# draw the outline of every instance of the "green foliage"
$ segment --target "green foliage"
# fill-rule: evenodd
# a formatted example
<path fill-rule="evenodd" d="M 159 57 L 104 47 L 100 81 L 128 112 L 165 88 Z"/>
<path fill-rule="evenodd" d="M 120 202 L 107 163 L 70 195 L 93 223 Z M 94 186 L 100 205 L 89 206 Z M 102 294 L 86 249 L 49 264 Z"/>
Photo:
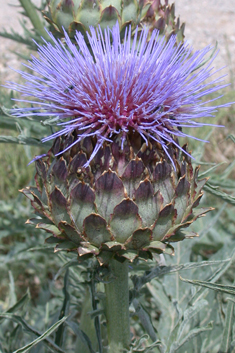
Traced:
<path fill-rule="evenodd" d="M 104 283 L 112 280 L 112 274 L 91 260 L 78 264 L 76 254 L 53 253 L 53 244 L 44 245 L 45 232 L 24 223 L 31 216 L 32 208 L 18 193 L 19 189 L 29 184 L 34 174 L 34 165 L 27 166 L 28 162 L 36 155 L 44 153 L 49 147 L 40 143 L 42 137 L 48 135 L 48 129 L 53 129 L 54 122 L 49 118 L 41 122 L 42 118 L 14 118 L 10 113 L 13 95 L 1 88 L 0 134 L 1 150 L 0 191 L 1 195 L 0 208 L 0 353 L 18 352 L 43 353 L 51 352 L 82 353 L 107 352 L 106 328 L 104 314 Z M 234 208 L 235 198 L 234 107 L 218 112 L 214 123 L 226 125 L 224 129 L 213 129 L 209 127 L 196 130 L 197 137 L 210 139 L 211 143 L 207 146 L 197 142 L 190 144 L 197 164 L 201 164 L 201 177 L 211 177 L 205 186 L 204 207 L 213 206 L 215 210 L 191 226 L 191 230 L 199 234 L 199 238 L 186 240 L 176 246 L 175 257 L 155 255 L 154 261 L 136 261 L 130 265 L 130 308 L 132 332 L 134 336 L 130 352 L 183 353 L 222 353 L 235 352 L 235 322 L 234 318 L 235 288 L 234 262 L 235 256 L 235 231 Z M 36 50 L 31 38 L 40 41 L 42 15 L 29 1 L 21 1 L 25 15 L 29 16 L 34 29 L 33 33 L 24 25 L 24 35 L 2 32 L 0 35 L 26 45 L 32 50 Z M 234 100 L 234 90 L 228 87 L 226 96 L 221 99 L 221 104 Z M 46 8 L 43 2 L 41 8 Z"/>
<path fill-rule="evenodd" d="M 36 50 L 37 46 L 32 39 L 39 43 L 43 43 L 41 36 L 50 41 L 50 38 L 45 30 L 46 24 L 44 20 L 41 11 L 46 7 L 46 1 L 42 0 L 40 8 L 37 8 L 35 4 L 30 0 L 19 0 L 20 4 L 22 8 L 22 13 L 30 22 L 34 29 L 29 29 L 27 25 L 26 25 L 24 21 L 20 22 L 24 32 L 23 36 L 13 30 L 12 28 L 10 33 L 5 30 L 3 30 L 0 34 L 1 37 L 10 39 L 19 43 L 27 46 L 31 50 Z"/>

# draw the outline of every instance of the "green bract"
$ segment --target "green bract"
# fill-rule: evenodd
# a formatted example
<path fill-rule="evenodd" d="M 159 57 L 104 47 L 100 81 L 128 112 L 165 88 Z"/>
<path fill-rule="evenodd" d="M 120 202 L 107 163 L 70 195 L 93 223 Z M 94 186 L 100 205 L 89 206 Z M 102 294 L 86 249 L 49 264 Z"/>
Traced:
<path fill-rule="evenodd" d="M 131 25 L 133 30 L 138 26 L 142 27 L 146 25 L 149 29 L 149 36 L 153 29 L 158 29 L 160 33 L 165 35 L 167 39 L 173 34 L 177 34 L 178 43 L 182 41 L 184 37 L 184 24 L 180 25 L 179 18 L 175 19 L 175 9 L 174 4 L 169 5 L 167 0 L 163 6 L 160 0 L 87 0 L 50 0 L 48 5 L 49 11 L 43 13 L 46 19 L 56 30 L 60 32 L 63 37 L 64 33 L 63 29 L 67 31 L 72 39 L 76 30 L 80 31 L 84 35 L 88 31 L 90 26 L 97 27 L 99 24 L 102 29 L 109 27 L 111 28 L 118 22 L 121 29 L 121 35 L 124 36 L 126 26 Z"/>
<path fill-rule="evenodd" d="M 168 149 L 175 166 L 167 160 L 161 145 L 157 143 L 145 145 L 138 134 L 130 133 L 121 150 L 121 140 L 117 137 L 111 142 L 105 142 L 87 168 L 82 167 L 90 157 L 96 142 L 94 137 L 85 138 L 59 157 L 53 156 L 61 151 L 77 137 L 74 131 L 73 136 L 57 138 L 47 157 L 42 160 L 36 161 L 36 181 L 37 187 L 29 187 L 21 191 L 28 197 L 40 218 L 36 218 L 28 221 L 53 234 L 47 241 L 57 243 L 55 250 L 61 250 L 76 251 L 81 260 L 95 255 L 102 264 L 108 261 L 109 257 L 126 258 L 132 261 L 138 256 L 145 259 L 152 258 L 152 253 L 173 253 L 173 247 L 168 243 L 182 240 L 186 237 L 196 236 L 196 233 L 187 233 L 184 228 L 188 226 L 195 220 L 210 210 L 203 208 L 196 209 L 202 196 L 201 190 L 207 179 L 198 180 L 198 167 L 194 172 L 189 158 L 186 154 L 180 153 L 173 145 L 169 145 Z"/>

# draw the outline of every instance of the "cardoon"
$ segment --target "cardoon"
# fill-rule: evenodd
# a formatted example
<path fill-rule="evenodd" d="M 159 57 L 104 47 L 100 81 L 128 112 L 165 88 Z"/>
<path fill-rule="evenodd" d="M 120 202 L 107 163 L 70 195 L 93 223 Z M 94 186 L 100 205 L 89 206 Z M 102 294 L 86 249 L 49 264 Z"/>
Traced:
<path fill-rule="evenodd" d="M 152 259 L 153 253 L 173 253 L 173 247 L 169 244 L 197 234 L 184 230 L 195 220 L 210 210 L 198 207 L 206 179 L 198 180 L 198 168 L 193 170 L 190 156 L 186 146 L 179 145 L 179 138 L 188 136 L 184 130 L 188 127 L 199 127 L 205 125 L 198 119 L 212 116 L 218 107 L 207 106 L 204 96 L 221 88 L 220 78 L 209 83 L 207 79 L 212 76 L 211 61 L 202 66 L 210 48 L 193 53 L 187 44 L 176 45 L 176 38 L 171 37 L 167 43 L 163 39 L 159 40 L 157 31 L 153 31 L 148 41 L 148 30 L 136 31 L 132 41 L 130 29 L 126 31 L 123 44 L 121 43 L 118 23 L 111 29 L 105 30 L 103 35 L 100 29 L 91 28 L 88 45 L 81 34 L 77 32 L 74 45 L 65 32 L 65 43 L 58 41 L 50 34 L 52 42 L 38 47 L 39 58 L 34 57 L 28 66 L 34 73 L 20 72 L 27 82 L 23 85 L 9 83 L 10 87 L 21 92 L 23 96 L 35 97 L 34 101 L 27 98 L 21 101 L 33 103 L 33 107 L 14 110 L 17 116 L 54 116 L 59 127 L 58 131 L 42 140 L 55 139 L 53 146 L 45 157 L 36 157 L 36 187 L 24 188 L 23 193 L 30 199 L 39 217 L 29 221 L 53 234 L 46 241 L 57 243 L 55 250 L 77 251 L 79 261 L 95 255 L 101 266 L 108 266 L 116 279 L 106 285 L 106 313 L 110 352 L 121 352 L 130 345 L 128 285 L 128 262 L 137 258 Z"/>

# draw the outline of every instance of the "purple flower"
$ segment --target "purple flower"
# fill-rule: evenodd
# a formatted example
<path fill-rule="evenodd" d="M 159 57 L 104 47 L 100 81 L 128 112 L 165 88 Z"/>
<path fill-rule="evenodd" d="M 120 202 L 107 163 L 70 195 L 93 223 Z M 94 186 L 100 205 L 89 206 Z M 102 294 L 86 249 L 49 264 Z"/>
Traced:
<path fill-rule="evenodd" d="M 88 47 L 81 33 L 77 33 L 75 38 L 76 44 L 72 43 L 65 32 L 65 44 L 50 35 L 53 44 L 45 42 L 43 46 L 38 45 L 39 58 L 32 56 L 32 60 L 25 66 L 33 70 L 33 73 L 18 71 L 26 81 L 23 85 L 9 82 L 7 86 L 20 92 L 24 97 L 34 97 L 36 100 L 22 99 L 18 101 L 33 103 L 34 107 L 15 109 L 14 114 L 18 116 L 54 116 L 60 129 L 55 133 L 41 140 L 46 141 L 62 135 L 69 135 L 76 129 L 78 133 L 78 138 L 74 144 L 88 136 L 96 136 L 97 143 L 88 163 L 95 155 L 105 140 L 112 140 L 113 135 L 120 134 L 123 145 L 129 131 L 137 131 L 147 143 L 152 140 L 158 141 L 168 155 L 167 143 L 171 142 L 177 146 L 176 138 L 188 136 L 185 132 L 185 127 L 200 127 L 207 124 L 196 121 L 200 118 L 213 116 L 219 106 L 207 106 L 204 96 L 216 91 L 225 86 L 220 84 L 222 77 L 217 78 L 208 83 L 208 79 L 213 75 L 212 62 L 215 56 L 209 60 L 206 64 L 202 65 L 211 48 L 207 47 L 203 50 L 194 53 L 187 43 L 176 46 L 176 39 L 172 36 L 168 43 L 158 37 L 158 32 L 154 31 L 148 41 L 148 30 L 144 29 L 134 35 L 134 39 L 131 38 L 131 27 L 126 31 L 124 42 L 121 43 L 118 24 L 111 29 L 105 30 L 103 35 L 101 29 L 91 28 L 91 35 L 88 34 L 90 47 Z"/>

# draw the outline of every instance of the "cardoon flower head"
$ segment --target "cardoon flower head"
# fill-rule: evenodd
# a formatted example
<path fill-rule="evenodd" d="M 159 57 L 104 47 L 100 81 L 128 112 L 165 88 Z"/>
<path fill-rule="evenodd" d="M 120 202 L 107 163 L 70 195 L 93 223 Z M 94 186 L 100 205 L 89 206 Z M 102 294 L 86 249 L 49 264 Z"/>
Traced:
<path fill-rule="evenodd" d="M 30 200 L 41 220 L 37 218 L 31 222 L 53 234 L 47 241 L 57 243 L 56 250 L 77 251 L 80 260 L 96 255 L 101 264 L 109 263 L 110 258 L 133 260 L 137 257 L 152 258 L 152 253 L 174 253 L 170 243 L 197 235 L 184 229 L 211 209 L 202 208 L 196 209 L 202 196 L 202 188 L 208 179 L 198 180 L 198 168 L 193 170 L 186 146 L 179 146 L 178 137 L 187 136 L 181 128 L 203 126 L 197 119 L 206 116 L 211 116 L 217 107 L 207 107 L 201 98 L 206 94 L 218 90 L 220 86 L 212 88 L 205 80 L 211 76 L 210 62 L 197 70 L 204 61 L 209 48 L 193 54 L 186 44 L 177 47 L 174 37 L 167 42 L 158 39 L 157 32 L 153 32 L 148 42 L 148 31 L 144 30 L 131 41 L 131 30 L 126 31 L 124 43 L 120 42 L 119 28 L 117 24 L 112 30 L 106 30 L 104 37 L 100 30 L 91 29 L 88 47 L 81 34 L 77 32 L 76 39 L 77 45 L 73 44 L 66 34 L 66 46 L 52 37 L 54 45 L 47 43 L 39 49 L 39 59 L 33 58 L 31 66 L 36 74 L 21 73 L 27 81 L 24 85 L 14 85 L 23 95 L 35 97 L 34 105 L 40 105 L 15 111 L 18 116 L 33 115 L 54 116 L 61 129 L 43 140 L 56 139 L 46 157 L 36 161 L 36 187 L 28 187 L 22 191 Z"/>
<path fill-rule="evenodd" d="M 36 161 L 36 185 L 21 190 L 30 200 L 38 217 L 27 221 L 52 234 L 46 242 L 56 243 L 55 251 L 65 250 L 77 252 L 79 261 L 95 256 L 101 266 L 108 266 L 115 278 L 105 285 L 105 306 L 109 351 L 113 353 L 129 351 L 130 345 L 128 271 L 128 261 L 133 261 L 137 258 L 152 259 L 154 253 L 173 253 L 172 243 L 198 234 L 184 230 L 192 223 L 211 209 L 198 207 L 202 194 L 202 189 L 207 179 L 198 180 L 198 168 L 193 169 L 187 147 L 179 145 L 178 138 L 185 136 L 184 127 L 196 127 L 206 125 L 197 121 L 201 117 L 210 117 L 217 107 L 207 107 L 202 99 L 204 95 L 217 90 L 222 86 L 211 87 L 206 81 L 212 74 L 211 62 L 201 67 L 210 48 L 194 53 L 186 44 L 178 45 L 173 37 L 168 41 L 159 40 L 157 31 L 153 31 L 148 42 L 148 30 L 136 31 L 132 42 L 131 28 L 126 31 L 123 45 L 120 40 L 119 25 L 102 33 L 100 29 L 96 30 L 92 28 L 88 46 L 81 34 L 77 33 L 74 45 L 65 32 L 65 43 L 59 42 L 50 34 L 52 42 L 39 47 L 39 58 L 34 57 L 29 67 L 33 69 L 33 74 L 20 72 L 27 82 L 23 85 L 12 85 L 25 96 L 33 96 L 36 100 L 23 100 L 36 106 L 14 111 L 16 115 L 54 116 L 61 129 L 43 140 L 55 139 L 53 146 L 45 157 Z M 220 79 L 211 82 L 219 83 Z"/>
<path fill-rule="evenodd" d="M 88 34 L 89 47 L 80 32 L 75 35 L 76 44 L 72 43 L 65 32 L 65 43 L 58 41 L 50 34 L 52 44 L 45 41 L 45 45 L 38 47 L 39 58 L 34 57 L 27 67 L 32 69 L 33 73 L 19 71 L 26 81 L 24 85 L 11 83 L 7 84 L 25 96 L 34 97 L 34 101 L 27 99 L 21 101 L 33 103 L 34 107 L 13 110 L 16 116 L 36 115 L 41 116 L 54 116 L 60 129 L 42 140 L 46 141 L 61 136 L 69 136 L 76 130 L 76 139 L 64 149 L 61 153 L 69 149 L 83 139 L 90 136 L 96 136 L 96 144 L 91 155 L 85 166 L 87 166 L 97 153 L 105 141 L 112 141 L 116 135 L 120 136 L 122 149 L 129 133 L 134 132 L 138 133 L 146 144 L 154 141 L 160 144 L 171 160 L 168 146 L 170 142 L 179 148 L 177 138 L 188 136 L 185 132 L 185 127 L 200 127 L 207 124 L 200 122 L 199 118 L 212 116 L 218 106 L 210 107 L 205 104 L 209 102 L 203 100 L 204 96 L 217 90 L 224 86 L 218 84 L 222 77 L 209 83 L 207 79 L 213 75 L 211 65 L 213 58 L 206 64 L 202 66 L 206 56 L 211 48 L 207 47 L 203 50 L 193 53 L 191 48 L 186 44 L 176 45 L 176 37 L 171 37 L 167 44 L 163 39 L 158 39 L 158 32 L 154 30 L 148 42 L 148 30 L 144 29 L 138 34 L 137 30 L 132 41 L 131 36 L 131 28 L 126 31 L 124 42 L 121 44 L 119 27 L 117 23 L 112 29 L 107 29 L 103 35 L 101 29 L 90 28 L 91 35 Z"/>

